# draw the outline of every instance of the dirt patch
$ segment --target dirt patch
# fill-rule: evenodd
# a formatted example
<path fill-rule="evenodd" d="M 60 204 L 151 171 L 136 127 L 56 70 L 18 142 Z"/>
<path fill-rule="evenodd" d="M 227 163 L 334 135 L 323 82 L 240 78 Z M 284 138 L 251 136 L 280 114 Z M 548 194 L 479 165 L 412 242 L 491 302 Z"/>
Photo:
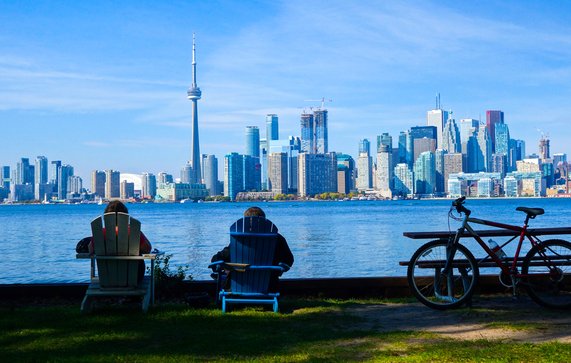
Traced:
<path fill-rule="evenodd" d="M 522 342 L 545 342 L 554 341 L 571 343 L 571 310 L 548 310 L 535 304 L 525 297 L 521 297 L 514 301 L 510 296 L 475 297 L 471 308 L 442 311 L 432 310 L 419 303 L 401 304 L 376 304 L 355 306 L 346 310 L 349 314 L 362 318 L 355 328 L 362 328 L 383 331 L 423 331 L 435 333 L 448 338 L 467 340 L 485 339 L 490 340 L 506 340 Z"/>

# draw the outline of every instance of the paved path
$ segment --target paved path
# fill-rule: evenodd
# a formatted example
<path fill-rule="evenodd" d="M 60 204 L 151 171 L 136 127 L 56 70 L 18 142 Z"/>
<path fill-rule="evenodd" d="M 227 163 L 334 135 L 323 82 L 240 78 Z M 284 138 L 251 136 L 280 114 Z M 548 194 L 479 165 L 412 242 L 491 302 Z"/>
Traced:
<path fill-rule="evenodd" d="M 382 331 L 424 331 L 436 333 L 448 338 L 468 340 L 483 339 L 493 340 L 497 339 L 524 342 L 540 342 L 555 341 L 571 343 L 571 310 L 547 310 L 533 303 L 525 296 L 513 301 L 511 297 L 475 297 L 471 308 L 443 311 L 432 310 L 419 303 L 403 304 L 381 304 L 361 305 L 347 309 L 349 313 L 363 318 L 357 327 L 370 328 Z"/>

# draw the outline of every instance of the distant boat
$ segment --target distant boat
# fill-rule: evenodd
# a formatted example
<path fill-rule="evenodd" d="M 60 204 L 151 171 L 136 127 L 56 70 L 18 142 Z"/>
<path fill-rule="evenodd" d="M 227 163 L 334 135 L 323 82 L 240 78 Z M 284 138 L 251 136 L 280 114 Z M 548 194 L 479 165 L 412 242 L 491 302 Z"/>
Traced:
<path fill-rule="evenodd" d="M 96 201 L 98 205 L 102 205 L 103 203 L 103 199 L 100 197 L 99 196 L 96 200 Z"/>
<path fill-rule="evenodd" d="M 180 200 L 180 203 L 193 203 L 194 201 L 194 200 L 189 198 L 185 198 L 185 199 Z"/>

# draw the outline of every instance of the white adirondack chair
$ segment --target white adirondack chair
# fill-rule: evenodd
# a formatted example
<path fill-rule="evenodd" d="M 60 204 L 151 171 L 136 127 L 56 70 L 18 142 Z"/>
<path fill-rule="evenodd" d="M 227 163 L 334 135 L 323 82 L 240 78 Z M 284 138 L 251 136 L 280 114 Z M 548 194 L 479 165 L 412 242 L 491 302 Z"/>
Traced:
<path fill-rule="evenodd" d="M 141 223 L 126 213 L 105 213 L 103 217 L 98 217 L 91 222 L 94 251 L 94 255 L 78 254 L 77 258 L 92 258 L 91 282 L 81 305 L 81 312 L 88 312 L 92 310 L 93 301 L 96 297 L 109 296 L 142 296 L 142 309 L 145 313 L 154 299 L 154 261 L 157 254 L 146 254 L 140 257 L 140 237 Z M 139 266 L 140 260 L 151 259 L 151 276 L 145 276 L 139 284 Z M 95 264 L 92 260 L 96 260 L 97 270 L 97 277 L 95 273 Z M 103 228 L 103 220 L 105 224 L 105 234 Z"/>

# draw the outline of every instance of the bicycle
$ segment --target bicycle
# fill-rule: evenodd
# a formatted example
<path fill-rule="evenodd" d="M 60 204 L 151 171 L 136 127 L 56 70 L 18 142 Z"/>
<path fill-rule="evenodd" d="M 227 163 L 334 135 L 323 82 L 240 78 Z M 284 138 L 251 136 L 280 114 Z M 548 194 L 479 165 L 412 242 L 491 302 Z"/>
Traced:
<path fill-rule="evenodd" d="M 545 213 L 541 208 L 516 207 L 516 210 L 526 213 L 525 221 L 522 227 L 470 217 L 471 211 L 464 206 L 465 197 L 460 197 L 453 202 L 448 214 L 450 224 L 450 218 L 463 222 L 457 231 L 447 239 L 433 240 L 420 247 L 413 255 L 408 263 L 407 279 L 412 292 L 419 301 L 430 308 L 442 310 L 461 306 L 465 304 L 471 304 L 471 298 L 478 281 L 480 267 L 500 267 L 500 282 L 507 287 L 511 287 L 513 296 L 517 297 L 517 287 L 523 287 L 532 300 L 540 305 L 551 308 L 571 308 L 571 243 L 561 239 L 552 239 L 541 241 L 538 236 L 528 229 L 529 220 Z M 500 235 L 509 235 L 514 237 L 495 248 L 488 247 L 480 236 L 496 231 L 475 231 L 470 224 L 478 224 L 500 228 Z M 471 237 L 482 247 L 487 255 L 477 261 L 469 249 L 459 242 L 462 237 Z M 514 257 L 501 256 L 504 247 L 517 239 L 518 241 Z M 520 259 L 523 242 L 527 239 L 531 244 L 531 248 L 524 258 Z M 459 214 L 454 216 L 454 210 Z"/>

